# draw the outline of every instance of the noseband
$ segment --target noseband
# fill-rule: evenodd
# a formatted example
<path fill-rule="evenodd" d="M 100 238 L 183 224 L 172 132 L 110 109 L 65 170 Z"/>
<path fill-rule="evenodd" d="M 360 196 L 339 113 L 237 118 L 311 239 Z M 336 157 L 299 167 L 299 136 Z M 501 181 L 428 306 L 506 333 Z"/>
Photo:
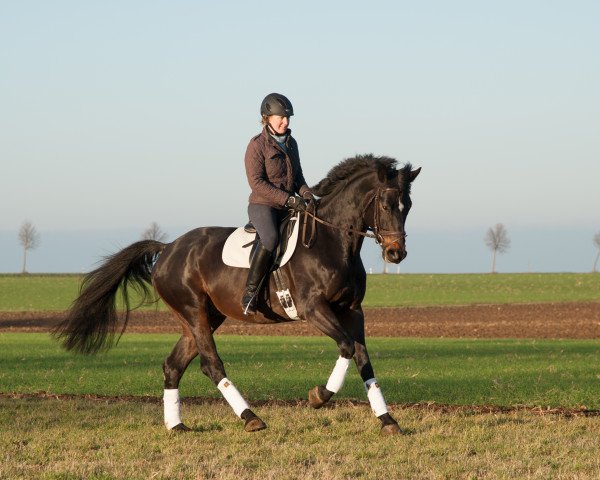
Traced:
<path fill-rule="evenodd" d="M 381 197 L 384 192 L 390 190 L 399 190 L 391 187 L 385 188 L 378 187 L 372 191 L 367 198 L 361 211 L 363 217 L 370 205 L 374 202 L 373 226 L 367 228 L 373 231 L 373 233 L 365 232 L 349 227 L 341 227 L 320 218 L 316 215 L 316 203 L 312 202 L 304 212 L 302 234 L 302 242 L 305 247 L 309 248 L 313 245 L 316 232 L 316 222 L 344 232 L 355 234 L 368 238 L 374 238 L 378 245 L 383 244 L 383 235 L 389 236 L 393 235 L 396 237 L 394 241 L 405 238 L 408 235 L 403 231 L 381 230 L 380 223 Z M 312 218 L 310 238 L 306 239 L 306 233 L 309 215 Z"/>

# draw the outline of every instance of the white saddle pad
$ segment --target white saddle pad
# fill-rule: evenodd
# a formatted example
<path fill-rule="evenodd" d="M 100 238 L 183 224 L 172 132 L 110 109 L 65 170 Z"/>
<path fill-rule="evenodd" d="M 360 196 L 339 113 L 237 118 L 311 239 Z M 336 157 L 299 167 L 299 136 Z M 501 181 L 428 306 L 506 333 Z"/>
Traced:
<path fill-rule="evenodd" d="M 227 266 L 246 268 L 250 268 L 250 260 L 249 258 L 252 247 L 252 243 L 246 247 L 242 245 L 247 245 L 255 239 L 255 234 L 246 232 L 243 227 L 239 227 L 227 238 L 222 251 L 222 260 Z M 296 216 L 289 221 L 293 223 L 293 231 L 288 241 L 286 250 L 279 266 L 285 265 L 289 260 L 293 254 L 297 243 L 299 227 L 298 217 Z"/>

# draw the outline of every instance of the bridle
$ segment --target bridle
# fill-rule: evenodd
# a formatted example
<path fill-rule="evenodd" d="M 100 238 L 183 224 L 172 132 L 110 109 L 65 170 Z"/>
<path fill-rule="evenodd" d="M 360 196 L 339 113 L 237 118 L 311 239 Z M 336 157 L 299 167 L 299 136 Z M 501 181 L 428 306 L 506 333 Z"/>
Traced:
<path fill-rule="evenodd" d="M 318 217 L 316 213 L 316 202 L 310 202 L 303 214 L 302 237 L 302 242 L 305 247 L 309 248 L 313 245 L 316 234 L 316 222 L 341 231 L 358 235 L 368 238 L 374 238 L 378 245 L 383 244 L 383 236 L 395 236 L 394 241 L 405 238 L 408 235 L 403 231 L 382 230 L 380 226 L 380 221 L 381 199 L 384 192 L 392 190 L 400 191 L 399 189 L 390 187 L 385 188 L 377 187 L 367 197 L 361 210 L 362 217 L 373 202 L 374 204 L 373 223 L 373 227 L 367 227 L 374 233 L 365 232 L 349 227 L 341 227 Z M 312 219 L 310 228 L 311 232 L 308 241 L 306 238 L 307 234 L 308 216 Z"/>

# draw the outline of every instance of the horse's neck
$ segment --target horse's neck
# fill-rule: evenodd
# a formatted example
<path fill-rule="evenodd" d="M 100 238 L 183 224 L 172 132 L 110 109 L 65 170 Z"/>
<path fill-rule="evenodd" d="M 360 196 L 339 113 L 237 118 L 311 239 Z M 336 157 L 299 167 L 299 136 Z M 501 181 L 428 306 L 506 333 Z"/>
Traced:
<path fill-rule="evenodd" d="M 318 216 L 340 228 L 328 228 L 328 233 L 333 239 L 341 247 L 340 251 L 345 256 L 358 256 L 363 243 L 364 237 L 355 233 L 350 234 L 349 229 L 362 231 L 366 231 L 367 227 L 363 219 L 365 204 L 365 200 L 369 191 L 367 188 L 362 188 L 360 192 L 355 188 L 346 188 L 339 193 L 327 199 L 322 208 L 319 209 Z"/>

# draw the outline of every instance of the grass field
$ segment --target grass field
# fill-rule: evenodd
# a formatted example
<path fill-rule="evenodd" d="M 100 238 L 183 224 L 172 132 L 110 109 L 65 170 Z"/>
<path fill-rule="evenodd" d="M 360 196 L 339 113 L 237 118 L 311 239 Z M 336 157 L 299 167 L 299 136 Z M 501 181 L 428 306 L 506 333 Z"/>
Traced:
<path fill-rule="evenodd" d="M 77 275 L 0 275 L 0 311 L 57 311 L 66 310 L 77 295 L 82 276 Z"/>
<path fill-rule="evenodd" d="M 365 403 L 350 403 L 343 399 L 366 399 L 357 372 L 352 369 L 333 406 L 316 411 L 304 406 L 260 405 L 253 409 L 267 422 L 269 429 L 253 434 L 244 433 L 241 422 L 224 402 L 184 403 L 181 414 L 194 431 L 184 435 L 171 434 L 163 428 L 160 402 L 74 399 L 0 398 L 0 478 L 83 479 L 286 479 L 409 478 L 413 479 L 496 478 L 596 479 L 600 474 L 600 417 L 575 417 L 519 411 L 479 415 L 474 408 L 444 414 L 431 408 L 389 407 L 405 433 L 395 438 L 378 437 L 379 423 Z M 600 408 L 600 342 L 591 340 L 547 341 L 420 339 L 374 339 L 370 341 L 371 355 L 386 398 L 391 404 L 411 402 L 581 407 Z M 161 362 L 176 339 L 175 335 L 127 334 L 113 350 L 93 358 L 64 353 L 46 334 L 1 334 L 0 392 L 61 392 L 160 397 L 162 391 Z M 338 353 L 330 340 L 321 338 L 217 336 L 217 342 L 230 376 L 248 400 L 305 399 L 308 388 L 326 380 Z M 183 397 L 219 398 L 217 391 L 199 371 L 197 360 L 185 375 L 181 387 Z"/>
<path fill-rule="evenodd" d="M 500 303 L 498 304 L 549 302 L 600 301 L 600 274 L 581 274 L 565 273 L 563 274 L 450 274 L 427 275 L 423 274 L 413 275 L 369 275 L 366 299 L 364 305 L 373 307 L 378 306 L 449 305 L 478 304 Z"/>
<path fill-rule="evenodd" d="M 330 408 L 314 411 L 293 401 L 306 398 L 309 387 L 326 382 L 338 353 L 331 339 L 320 337 L 257 337 L 217 336 L 217 344 L 230 377 L 249 401 L 289 400 L 292 405 L 260 404 L 254 409 L 270 427 L 253 435 L 243 432 L 242 423 L 223 402 L 183 403 L 183 419 L 196 430 L 186 435 L 171 434 L 163 428 L 161 403 L 141 401 L 143 397 L 160 397 L 162 390 L 162 361 L 174 345 L 178 335 L 126 334 L 113 350 L 95 357 L 83 357 L 64 352 L 48 335 L 29 333 L 0 333 L 0 392 L 33 393 L 37 392 L 132 396 L 140 400 L 0 398 L 0 479 L 246 479 L 346 479 L 350 478 L 471 479 L 600 479 L 600 418 L 536 413 L 518 410 L 507 413 L 479 414 L 475 408 L 442 413 L 434 408 L 406 406 L 413 403 L 539 407 L 600 410 L 600 342 L 596 340 L 557 340 L 369 338 L 369 349 L 383 393 L 405 434 L 392 438 L 379 438 L 378 422 L 363 400 L 367 398 L 356 370 L 351 368 L 345 385 Z M 600 274 L 503 274 L 499 275 L 370 275 L 365 306 L 455 305 L 459 304 L 600 301 Z M 76 295 L 80 280 L 79 276 L 0 275 L 0 311 L 65 310 Z M 182 397 L 220 399 L 217 389 L 201 373 L 196 359 L 182 380 Z"/>
<path fill-rule="evenodd" d="M 600 301 L 600 274 L 565 273 L 561 274 L 449 274 L 427 275 L 423 274 L 391 275 L 374 274 L 368 276 L 367 292 L 363 307 L 389 307 L 431 305 L 460 305 L 471 304 Z M 75 275 L 0 275 L 0 311 L 55 311 L 66 310 L 78 292 L 81 276 Z"/>
<path fill-rule="evenodd" d="M 600 342 L 593 340 L 493 340 L 371 338 L 369 348 L 376 374 L 388 403 L 436 402 L 440 404 L 559 407 L 600 409 Z M 177 340 L 177 335 L 143 334 L 126 334 L 115 348 L 105 354 L 94 357 L 83 357 L 65 352 L 46 334 L 8 334 L 0 334 L 2 366 L 0 373 L 0 391 L 27 393 L 37 392 L 115 395 L 157 396 L 162 394 L 162 362 Z M 326 382 L 338 355 L 336 346 L 330 339 L 319 337 L 250 337 L 217 335 L 217 344 L 230 378 L 249 400 L 305 400 L 309 387 Z M 220 398 L 219 392 L 200 371 L 197 359 L 190 367 L 182 380 L 181 391 L 183 396 Z M 335 398 L 367 400 L 356 369 L 351 369 L 343 389 Z"/>
<path fill-rule="evenodd" d="M 299 479 L 339 480 L 348 479 L 596 479 L 600 476 L 598 418 L 543 416 L 525 412 L 495 415 L 484 415 L 462 412 L 451 414 L 424 409 L 391 409 L 406 434 L 395 437 L 379 437 L 377 422 L 367 406 L 341 405 L 316 411 L 303 407 L 265 406 L 259 411 L 270 428 L 254 434 L 244 433 L 239 419 L 224 405 L 183 405 L 183 416 L 196 430 L 184 435 L 168 433 L 162 425 L 161 406 L 147 403 L 74 400 L 0 399 L 0 479 L 144 479 L 292 480 Z"/>

